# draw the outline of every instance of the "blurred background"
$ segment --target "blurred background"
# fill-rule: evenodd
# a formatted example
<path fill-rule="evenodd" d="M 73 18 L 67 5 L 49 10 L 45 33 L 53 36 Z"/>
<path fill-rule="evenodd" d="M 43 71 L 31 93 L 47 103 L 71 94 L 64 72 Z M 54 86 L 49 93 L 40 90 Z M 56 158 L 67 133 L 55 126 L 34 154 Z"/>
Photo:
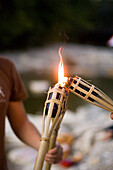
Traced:
<path fill-rule="evenodd" d="M 0 49 L 1 53 L 11 58 L 16 64 L 17 68 L 20 72 L 30 94 L 30 92 L 27 85 L 29 80 L 34 80 L 44 79 L 49 80 L 50 84 L 51 84 L 57 81 L 57 67 L 59 62 L 58 49 L 61 45 L 64 47 L 63 58 L 65 67 L 67 67 L 67 70 L 65 70 L 65 76 L 69 76 L 79 74 L 79 76 L 84 75 L 87 80 L 89 75 L 91 80 L 93 78 L 91 77 L 96 75 L 95 82 L 103 85 L 98 85 L 104 88 L 103 83 L 110 86 L 112 81 L 113 67 L 113 57 L 112 55 L 113 49 L 109 48 L 113 46 L 113 24 L 112 20 L 113 16 L 113 0 L 70 0 L 55 1 L 47 0 L 49 1 L 41 0 L 31 0 L 27 1 L 25 0 L 21 1 L 15 0 L 0 1 Z M 38 110 L 42 110 L 42 104 L 45 99 L 44 94 L 39 97 L 43 100 L 42 101 L 38 98 L 38 101 L 36 101 L 37 95 L 29 94 L 31 98 L 26 101 L 31 103 L 30 105 L 25 102 L 26 107 L 28 112 L 34 113 Z M 72 99 L 68 107 L 71 109 L 75 109 L 75 106 L 70 106 Z M 104 79 L 96 78 L 99 76 L 104 77 Z M 35 103 L 40 103 L 37 109 L 37 104 L 35 107 Z M 21 59 L 21 70 L 19 65 Z M 107 87 L 107 89 L 111 88 L 112 87 Z M 31 106 L 33 103 L 33 109 Z M 107 79 L 106 81 L 105 76 Z"/>
<path fill-rule="evenodd" d="M 48 1 L 42 0 L 28 0 L 30 1 L 25 0 L 21 1 L 15 0 L 0 1 L 0 50 L 9 49 L 14 49 L 25 48 L 44 45 L 50 43 L 60 42 L 71 43 L 80 43 L 98 45 L 105 46 L 108 39 L 112 36 L 113 32 L 113 24 L 112 20 L 113 16 L 113 0 L 75 0 L 77 1 L 71 0 L 64 0 L 60 1 L 54 0 L 55 1 L 49 0 Z"/>
<path fill-rule="evenodd" d="M 17 0 L 6 0 L 0 2 L 0 51 L 1 55 L 8 57 L 14 62 L 21 76 L 29 95 L 29 97 L 24 103 L 27 113 L 34 115 L 42 115 L 43 108 L 49 86 L 56 84 L 58 80 L 57 75 L 59 60 L 58 50 L 60 46 L 63 46 L 63 50 L 62 54 L 64 63 L 65 76 L 80 76 L 91 83 L 95 85 L 107 94 L 111 98 L 113 99 L 113 20 L 113 0 L 64 0 L 60 1 L 54 0 L 28 0 L 30 1 L 24 0 L 21 1 Z M 79 108 L 84 110 L 93 112 L 88 104 L 78 97 L 70 93 L 68 103 L 68 110 L 72 111 L 75 115 Z M 94 111 L 98 114 L 99 110 L 95 107 Z"/>

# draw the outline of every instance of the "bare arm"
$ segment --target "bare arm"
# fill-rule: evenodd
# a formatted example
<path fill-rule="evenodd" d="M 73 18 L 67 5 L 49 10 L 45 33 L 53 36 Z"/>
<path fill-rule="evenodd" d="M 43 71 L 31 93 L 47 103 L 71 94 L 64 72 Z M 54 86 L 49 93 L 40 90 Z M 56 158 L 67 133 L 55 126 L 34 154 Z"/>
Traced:
<path fill-rule="evenodd" d="M 19 138 L 25 143 L 30 146 L 36 149 L 37 150 L 39 149 L 40 139 L 40 134 L 33 124 L 28 120 L 24 107 L 22 102 L 18 102 L 18 101 L 16 102 L 9 102 L 8 109 L 8 118 L 10 122 L 12 128 L 15 133 L 18 137 Z"/>

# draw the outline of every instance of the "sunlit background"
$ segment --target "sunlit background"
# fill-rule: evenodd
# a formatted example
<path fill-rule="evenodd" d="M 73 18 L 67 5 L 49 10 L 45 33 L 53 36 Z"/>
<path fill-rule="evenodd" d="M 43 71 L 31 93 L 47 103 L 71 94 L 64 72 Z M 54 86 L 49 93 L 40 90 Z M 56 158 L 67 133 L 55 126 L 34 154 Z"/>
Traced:
<path fill-rule="evenodd" d="M 63 1 L 51 0 L 46 1 L 44 0 L 21 0 L 23 1 L 15 0 L 5 1 L 0 2 L 0 50 L 1 54 L 11 59 L 15 63 L 16 67 L 20 74 L 29 95 L 29 98 L 24 103 L 27 113 L 34 115 L 42 115 L 44 104 L 48 89 L 52 85 L 58 83 L 58 66 L 60 59 L 58 52 L 61 45 L 63 49 L 62 53 L 65 72 L 65 76 L 69 77 L 78 75 L 96 86 L 107 94 L 113 100 L 113 20 L 113 0 L 61 0 Z M 74 114 L 78 113 L 78 109 L 89 110 L 91 106 L 80 98 L 70 93 L 68 103 L 68 110 Z M 99 116 L 99 111 L 103 112 L 94 106 L 94 110 Z M 107 111 L 108 116 L 111 115 Z M 20 170 L 26 170 L 24 168 Z M 104 170 L 102 166 L 100 167 Z M 92 108 L 91 112 L 93 112 Z"/>

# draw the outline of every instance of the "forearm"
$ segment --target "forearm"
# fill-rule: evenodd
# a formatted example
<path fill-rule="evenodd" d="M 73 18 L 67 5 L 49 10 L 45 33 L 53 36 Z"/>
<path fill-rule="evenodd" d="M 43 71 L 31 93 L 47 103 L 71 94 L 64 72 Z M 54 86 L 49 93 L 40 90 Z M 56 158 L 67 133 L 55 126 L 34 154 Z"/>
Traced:
<path fill-rule="evenodd" d="M 12 128 L 16 135 L 25 143 L 38 150 L 40 142 L 40 134 L 33 124 L 29 122 L 29 121 L 26 114 L 23 103 L 20 101 L 21 102 L 16 101 L 18 102 L 9 102 L 8 106 L 8 110 L 7 115 L 10 122 Z"/>
<path fill-rule="evenodd" d="M 19 139 L 25 143 L 26 144 L 32 147 L 37 150 L 39 149 L 40 141 L 41 136 L 39 132 L 33 124 L 27 120 L 22 124 L 21 128 L 20 128 L 16 131 L 15 132 L 15 133 Z"/>

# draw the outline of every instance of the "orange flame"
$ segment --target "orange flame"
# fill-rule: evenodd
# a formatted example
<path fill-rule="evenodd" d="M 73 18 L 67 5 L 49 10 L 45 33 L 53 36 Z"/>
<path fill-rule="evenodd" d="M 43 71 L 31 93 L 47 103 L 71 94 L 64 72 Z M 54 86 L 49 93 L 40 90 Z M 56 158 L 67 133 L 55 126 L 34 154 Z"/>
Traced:
<path fill-rule="evenodd" d="M 66 84 L 64 83 L 67 82 L 67 77 L 64 77 L 64 70 L 63 61 L 61 53 L 62 47 L 60 47 L 59 50 L 60 61 L 58 71 L 58 85 L 59 83 L 62 87 Z"/>

